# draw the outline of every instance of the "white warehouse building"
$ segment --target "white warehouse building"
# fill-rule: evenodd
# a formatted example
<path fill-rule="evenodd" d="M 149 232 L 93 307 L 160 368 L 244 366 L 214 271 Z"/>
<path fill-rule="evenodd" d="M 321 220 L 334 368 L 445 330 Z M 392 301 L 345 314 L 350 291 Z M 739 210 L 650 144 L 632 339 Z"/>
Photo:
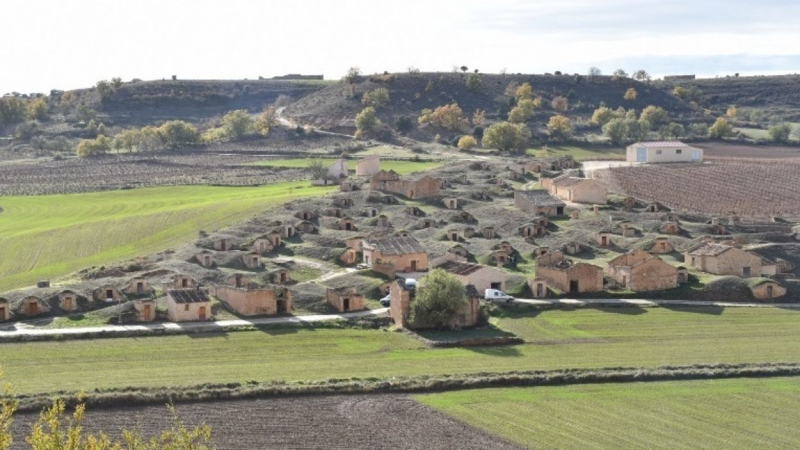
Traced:
<path fill-rule="evenodd" d="M 697 162 L 702 162 L 703 158 L 703 149 L 690 146 L 680 141 L 651 141 L 649 142 L 639 142 L 629 145 L 626 149 L 626 161 L 630 162 L 651 163 Z"/>

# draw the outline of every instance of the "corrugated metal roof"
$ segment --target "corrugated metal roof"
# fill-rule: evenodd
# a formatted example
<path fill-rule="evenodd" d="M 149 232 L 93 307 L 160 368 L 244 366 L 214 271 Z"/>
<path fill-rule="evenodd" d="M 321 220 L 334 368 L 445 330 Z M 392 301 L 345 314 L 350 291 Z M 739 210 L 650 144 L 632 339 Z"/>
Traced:
<path fill-rule="evenodd" d="M 650 148 L 655 147 L 688 147 L 690 146 L 680 141 L 649 141 L 645 142 L 637 142 L 631 145 L 637 147 L 646 147 Z"/>
<path fill-rule="evenodd" d="M 168 290 L 167 295 L 173 299 L 178 304 L 210 302 L 210 300 L 204 291 L 197 289 L 179 289 L 177 290 Z"/>

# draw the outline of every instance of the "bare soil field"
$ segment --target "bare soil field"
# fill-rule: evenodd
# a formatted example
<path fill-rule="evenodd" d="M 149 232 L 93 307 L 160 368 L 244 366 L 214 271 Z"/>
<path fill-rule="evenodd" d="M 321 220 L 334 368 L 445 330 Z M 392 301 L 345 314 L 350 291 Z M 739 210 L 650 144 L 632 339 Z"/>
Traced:
<path fill-rule="evenodd" d="M 612 192 L 632 196 L 643 200 L 659 202 L 676 211 L 681 211 L 725 215 L 735 214 L 742 216 L 764 217 L 773 216 L 796 216 L 800 210 L 800 159 L 769 160 L 765 159 L 729 159 L 697 164 L 667 164 L 612 168 L 595 172 L 597 176 L 609 185 Z"/>
<path fill-rule="evenodd" d="M 392 395 L 375 395 L 371 396 L 336 396 L 253 400 L 177 405 L 178 415 L 190 426 L 205 423 L 212 427 L 216 448 L 221 450 L 248 449 L 474 449 L 518 449 L 518 447 L 457 421 L 418 403 L 406 396 Z M 102 430 L 116 436 L 121 428 L 139 428 L 145 435 L 152 435 L 169 426 L 170 415 L 165 406 L 89 410 L 85 425 L 88 432 Z M 11 449 L 25 449 L 24 436 L 36 415 L 26 414 L 19 416 L 13 427 L 15 441 Z"/>
<path fill-rule="evenodd" d="M 704 150 L 706 158 L 716 159 L 721 158 L 753 158 L 766 159 L 789 158 L 800 158 L 800 147 L 794 146 L 775 146 L 771 145 L 755 146 L 751 144 L 739 143 L 708 142 L 706 143 L 694 143 L 693 145 Z"/>

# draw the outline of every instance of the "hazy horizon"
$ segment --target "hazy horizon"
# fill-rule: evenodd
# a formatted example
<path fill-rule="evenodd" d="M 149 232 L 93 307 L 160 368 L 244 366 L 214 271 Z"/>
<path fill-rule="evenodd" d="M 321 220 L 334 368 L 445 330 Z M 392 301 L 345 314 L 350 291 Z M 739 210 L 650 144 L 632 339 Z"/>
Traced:
<path fill-rule="evenodd" d="M 9 17 L 0 32 L 0 39 L 7 44 L 0 47 L 0 60 L 8 62 L 0 80 L 0 94 L 11 92 L 29 93 L 90 87 L 101 79 L 161 79 L 176 75 L 181 79 L 254 79 L 290 73 L 324 74 L 327 79 L 339 79 L 351 65 L 360 67 L 365 73 L 405 71 L 411 65 L 423 71 L 449 71 L 454 64 L 494 74 L 504 68 L 510 73 L 543 73 L 547 72 L 584 73 L 593 65 L 607 74 L 620 67 L 630 73 L 643 68 L 656 78 L 669 74 L 695 74 L 701 77 L 788 74 L 800 71 L 800 29 L 794 24 L 800 5 L 784 1 L 766 0 L 755 4 L 742 0 L 698 2 L 679 0 L 650 2 L 644 11 L 634 0 L 576 1 L 471 0 L 427 2 L 412 0 L 397 4 L 378 4 L 361 0 L 338 3 L 310 0 L 281 3 L 245 0 L 227 2 L 203 1 L 193 2 L 148 0 L 112 5 L 95 0 L 78 0 L 64 4 L 41 0 L 11 1 L 3 6 Z"/>

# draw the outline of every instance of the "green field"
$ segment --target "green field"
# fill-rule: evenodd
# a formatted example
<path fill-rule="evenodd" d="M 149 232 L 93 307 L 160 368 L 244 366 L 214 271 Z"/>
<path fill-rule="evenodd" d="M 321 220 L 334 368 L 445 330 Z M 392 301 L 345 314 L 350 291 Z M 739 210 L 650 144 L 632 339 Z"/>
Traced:
<path fill-rule="evenodd" d="M 130 257 L 157 252 L 193 239 L 200 229 L 210 230 L 225 226 L 278 204 L 300 197 L 317 196 L 332 191 L 331 187 L 310 187 L 306 181 L 279 183 L 258 187 L 225 187 L 195 186 L 163 187 L 80 194 L 12 197 L 0 197 L 0 250 L 0 292 L 28 285 L 39 279 L 62 276 L 87 266 L 106 264 Z"/>
<path fill-rule="evenodd" d="M 381 169 L 388 170 L 393 170 L 402 175 L 406 175 L 415 172 L 426 170 L 440 166 L 443 163 L 437 162 L 397 161 L 382 160 L 380 164 Z M 268 160 L 250 163 L 252 165 L 287 168 L 303 168 L 307 167 L 314 161 L 321 161 L 326 164 L 330 164 L 336 159 L 328 158 L 321 158 L 317 159 L 311 158 L 293 158 L 291 159 L 282 159 Z M 351 170 L 355 170 L 356 161 L 352 160 L 348 163 Z"/>
<path fill-rule="evenodd" d="M 418 401 L 480 428 L 531 449 L 697 449 L 782 449 L 797 448 L 800 441 L 800 429 L 796 423 L 800 413 L 800 378 L 773 378 L 769 379 L 738 379 L 560 386 L 555 387 L 485 389 L 414 396 Z"/>
<path fill-rule="evenodd" d="M 0 345 L 0 363 L 8 380 L 21 392 L 49 392 L 55 389 L 90 389 L 102 387 L 188 385 L 206 382 L 262 381 L 279 379 L 292 381 L 375 376 L 381 377 L 549 369 L 615 367 L 648 367 L 704 363 L 792 362 L 800 360 L 800 312 L 780 309 L 731 308 L 723 311 L 708 309 L 675 310 L 663 309 L 612 308 L 607 310 L 538 311 L 501 318 L 498 325 L 526 339 L 526 344 L 506 347 L 445 348 L 431 349 L 406 334 L 379 330 L 331 329 L 284 329 L 209 335 L 168 336 L 132 339 L 104 339 L 4 344 Z"/>
<path fill-rule="evenodd" d="M 537 157 L 560 157 L 571 156 L 577 161 L 591 159 L 599 159 L 620 160 L 625 158 L 624 152 L 624 148 L 594 147 L 560 146 L 555 146 L 546 148 L 536 148 L 528 149 L 526 154 Z"/>

